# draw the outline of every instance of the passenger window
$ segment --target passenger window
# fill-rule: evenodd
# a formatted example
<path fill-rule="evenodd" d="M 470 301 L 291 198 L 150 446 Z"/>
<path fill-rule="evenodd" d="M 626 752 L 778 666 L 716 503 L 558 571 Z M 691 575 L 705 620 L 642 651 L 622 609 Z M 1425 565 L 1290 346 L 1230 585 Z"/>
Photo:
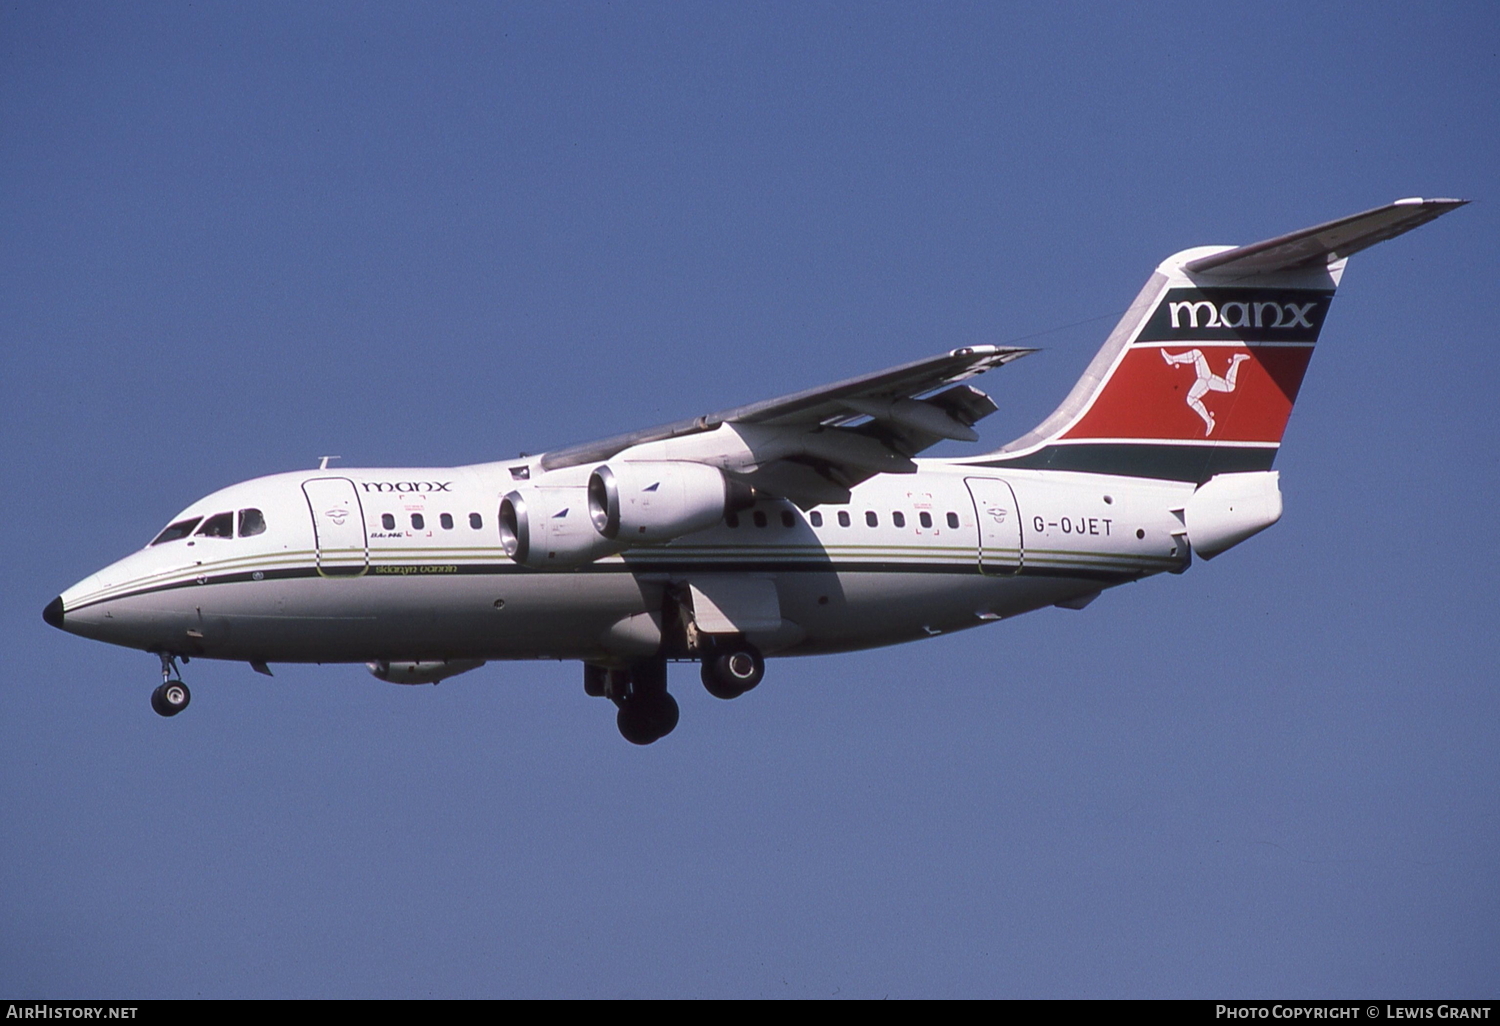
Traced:
<path fill-rule="evenodd" d="M 151 542 L 153 546 L 183 538 L 189 535 L 200 521 L 201 517 L 194 517 L 170 525 L 165 529 Z"/>
<path fill-rule="evenodd" d="M 764 511 L 756 510 L 753 514 L 753 519 L 754 523 L 757 528 L 763 528 L 767 526 L 767 517 Z"/>
<path fill-rule="evenodd" d="M 422 514 L 414 512 L 411 516 L 411 524 L 413 529 L 420 530 L 424 529 L 425 525 L 425 520 Z"/>
<path fill-rule="evenodd" d="M 813 527 L 818 528 L 823 526 L 823 517 L 820 511 L 813 510 L 810 514 L 810 522 Z"/>
<path fill-rule="evenodd" d="M 850 517 L 847 511 L 840 511 L 837 515 L 839 526 L 847 528 L 851 523 Z"/>
<path fill-rule="evenodd" d="M 905 518 L 903 513 L 899 511 L 892 512 L 892 518 L 894 525 L 898 528 L 905 528 Z"/>
<path fill-rule="evenodd" d="M 924 511 L 919 513 L 919 519 L 920 525 L 924 528 L 931 528 L 933 524 L 931 516 L 929 512 Z"/>
<path fill-rule="evenodd" d="M 956 529 L 960 526 L 958 515 L 954 512 L 948 512 L 946 518 L 949 528 Z"/>
<path fill-rule="evenodd" d="M 469 522 L 472 529 L 477 530 L 482 529 L 483 523 L 481 515 L 477 513 L 471 513 L 469 516 Z"/>
<path fill-rule="evenodd" d="M 867 511 L 865 515 L 865 521 L 868 527 L 878 527 L 878 515 L 873 511 Z"/>
<path fill-rule="evenodd" d="M 381 521 L 383 529 L 389 531 L 395 529 L 395 519 L 394 514 L 386 513 L 381 515 Z"/>
<path fill-rule="evenodd" d="M 233 513 L 225 512 L 213 516 L 207 519 L 197 531 L 195 536 L 206 537 L 233 538 L 234 517 Z"/>
<path fill-rule="evenodd" d="M 795 526 L 795 516 L 790 510 L 784 510 L 781 514 L 781 521 L 784 527 L 791 528 Z"/>
<path fill-rule="evenodd" d="M 248 537 L 265 533 L 266 526 L 262 511 L 254 508 L 248 508 L 239 511 L 238 518 L 238 533 L 240 537 Z"/>
<path fill-rule="evenodd" d="M 735 513 L 730 513 L 726 515 L 725 520 L 726 526 L 730 528 L 737 528 L 739 525 L 739 516 Z"/>
<path fill-rule="evenodd" d="M 451 514 L 445 513 L 440 515 L 440 521 L 441 527 L 445 530 L 451 530 L 454 526 L 454 522 Z"/>

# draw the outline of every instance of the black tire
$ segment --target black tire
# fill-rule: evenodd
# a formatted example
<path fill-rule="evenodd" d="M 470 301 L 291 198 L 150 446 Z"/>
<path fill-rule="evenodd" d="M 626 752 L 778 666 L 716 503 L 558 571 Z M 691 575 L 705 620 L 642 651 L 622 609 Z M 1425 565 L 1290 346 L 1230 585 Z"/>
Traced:
<path fill-rule="evenodd" d="M 190 702 L 192 696 L 187 686 L 178 679 L 163 683 L 151 693 L 151 703 L 153 710 L 163 717 L 172 717 L 184 710 Z"/>
<path fill-rule="evenodd" d="M 623 738 L 634 745 L 647 745 L 657 739 L 650 729 L 650 725 L 646 717 L 642 716 L 634 703 L 626 702 L 620 705 L 617 715 L 617 726 Z"/>
<path fill-rule="evenodd" d="M 651 704 L 650 716 L 658 739 L 671 733 L 678 724 L 680 717 L 680 708 L 674 697 L 668 693 L 662 692 Z"/>
<path fill-rule="evenodd" d="M 764 676 L 765 668 L 763 657 L 753 646 L 739 645 L 713 654 L 704 662 L 704 682 L 710 693 L 716 696 L 733 698 L 752 689 L 760 683 Z M 707 685 L 710 677 L 715 681 L 714 687 Z"/>
<path fill-rule="evenodd" d="M 744 693 L 742 689 L 731 684 L 727 685 L 719 679 L 714 667 L 714 660 L 706 659 L 701 666 L 701 677 L 703 685 L 710 695 L 721 700 L 731 700 L 738 697 Z"/>
<path fill-rule="evenodd" d="M 671 695 L 664 692 L 649 698 L 628 700 L 621 704 L 617 717 L 617 725 L 623 737 L 632 744 L 641 745 L 651 744 L 670 733 L 678 723 L 680 712 L 677 702 Z"/>

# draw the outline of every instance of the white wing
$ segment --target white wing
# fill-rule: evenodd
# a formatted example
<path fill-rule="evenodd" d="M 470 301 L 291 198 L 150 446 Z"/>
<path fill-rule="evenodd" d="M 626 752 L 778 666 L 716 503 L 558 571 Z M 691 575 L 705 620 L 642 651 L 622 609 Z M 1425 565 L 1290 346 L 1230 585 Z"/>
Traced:
<path fill-rule="evenodd" d="M 628 460 L 666 459 L 708 463 L 768 494 L 784 497 L 804 506 L 847 501 L 850 487 L 878 473 L 911 473 L 917 469 L 911 457 L 943 439 L 977 441 L 972 425 L 997 409 L 993 401 L 978 389 L 958 383 L 1035 351 L 1024 347 L 974 346 L 782 397 L 543 454 L 540 463 L 548 471 L 623 457 Z"/>

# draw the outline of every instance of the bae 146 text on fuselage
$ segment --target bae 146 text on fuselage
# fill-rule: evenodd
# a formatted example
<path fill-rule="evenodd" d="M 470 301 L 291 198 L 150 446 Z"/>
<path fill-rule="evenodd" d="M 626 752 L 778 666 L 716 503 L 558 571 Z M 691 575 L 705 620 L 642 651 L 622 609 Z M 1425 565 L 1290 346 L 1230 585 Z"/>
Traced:
<path fill-rule="evenodd" d="M 453 468 L 321 468 L 260 478 L 217 491 L 185 508 L 149 545 L 72 586 L 45 607 L 46 622 L 72 633 L 157 654 L 163 673 L 151 705 L 165 717 L 181 712 L 191 698 L 176 665 L 192 657 L 245 661 L 262 673 L 274 662 L 364 662 L 382 681 L 430 684 L 494 660 L 569 659 L 583 662 L 585 690 L 614 704 L 620 733 L 638 745 L 658 740 L 677 725 L 678 705 L 666 687 L 670 662 L 695 661 L 710 694 L 733 699 L 759 684 L 767 657 L 850 651 L 958 631 L 1048 606 L 1082 608 L 1104 589 L 1210 558 L 1276 522 L 1283 507 L 1273 460 L 1349 255 L 1442 216 L 1463 201 L 1413 198 L 1252 245 L 1190 248 L 1162 261 L 1063 403 L 1033 431 L 993 452 L 961 458 L 915 458 L 940 440 L 978 441 L 974 427 L 996 404 L 967 381 L 1032 350 L 975 345 L 804 392 L 544 454 Z"/>

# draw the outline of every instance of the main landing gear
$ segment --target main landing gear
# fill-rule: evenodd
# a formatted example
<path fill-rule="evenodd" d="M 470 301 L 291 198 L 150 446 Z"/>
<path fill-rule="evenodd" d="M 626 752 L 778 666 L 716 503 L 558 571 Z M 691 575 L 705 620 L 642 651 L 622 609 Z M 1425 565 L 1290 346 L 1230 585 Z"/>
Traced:
<path fill-rule="evenodd" d="M 757 650 L 746 642 L 740 641 L 725 644 L 710 650 L 703 658 L 701 673 L 702 681 L 707 691 L 714 697 L 726 700 L 736 698 L 758 685 L 763 678 L 765 670 L 764 659 Z"/>
<path fill-rule="evenodd" d="M 658 657 L 636 663 L 627 669 L 614 669 L 587 664 L 584 668 L 584 684 L 586 693 L 595 697 L 607 697 L 618 707 L 617 726 L 625 740 L 638 745 L 651 744 L 670 733 L 678 723 L 680 712 L 677 702 L 667 691 L 667 663 L 665 657 Z"/>
<path fill-rule="evenodd" d="M 151 693 L 151 705 L 154 711 L 165 718 L 175 716 L 187 707 L 191 699 L 190 691 L 180 678 L 180 673 L 176 666 L 176 657 L 168 653 L 160 653 L 162 667 L 163 683 Z"/>
<path fill-rule="evenodd" d="M 678 723 L 680 712 L 677 702 L 667 691 L 667 660 L 665 655 L 631 664 L 628 668 L 614 668 L 584 663 L 584 690 L 589 696 L 609 698 L 617 707 L 617 725 L 623 737 L 633 744 L 648 745 L 669 734 Z M 743 640 L 718 642 L 702 659 L 702 680 L 709 693 L 720 699 L 736 698 L 755 687 L 762 680 L 765 670 L 764 660 L 759 651 Z"/>

